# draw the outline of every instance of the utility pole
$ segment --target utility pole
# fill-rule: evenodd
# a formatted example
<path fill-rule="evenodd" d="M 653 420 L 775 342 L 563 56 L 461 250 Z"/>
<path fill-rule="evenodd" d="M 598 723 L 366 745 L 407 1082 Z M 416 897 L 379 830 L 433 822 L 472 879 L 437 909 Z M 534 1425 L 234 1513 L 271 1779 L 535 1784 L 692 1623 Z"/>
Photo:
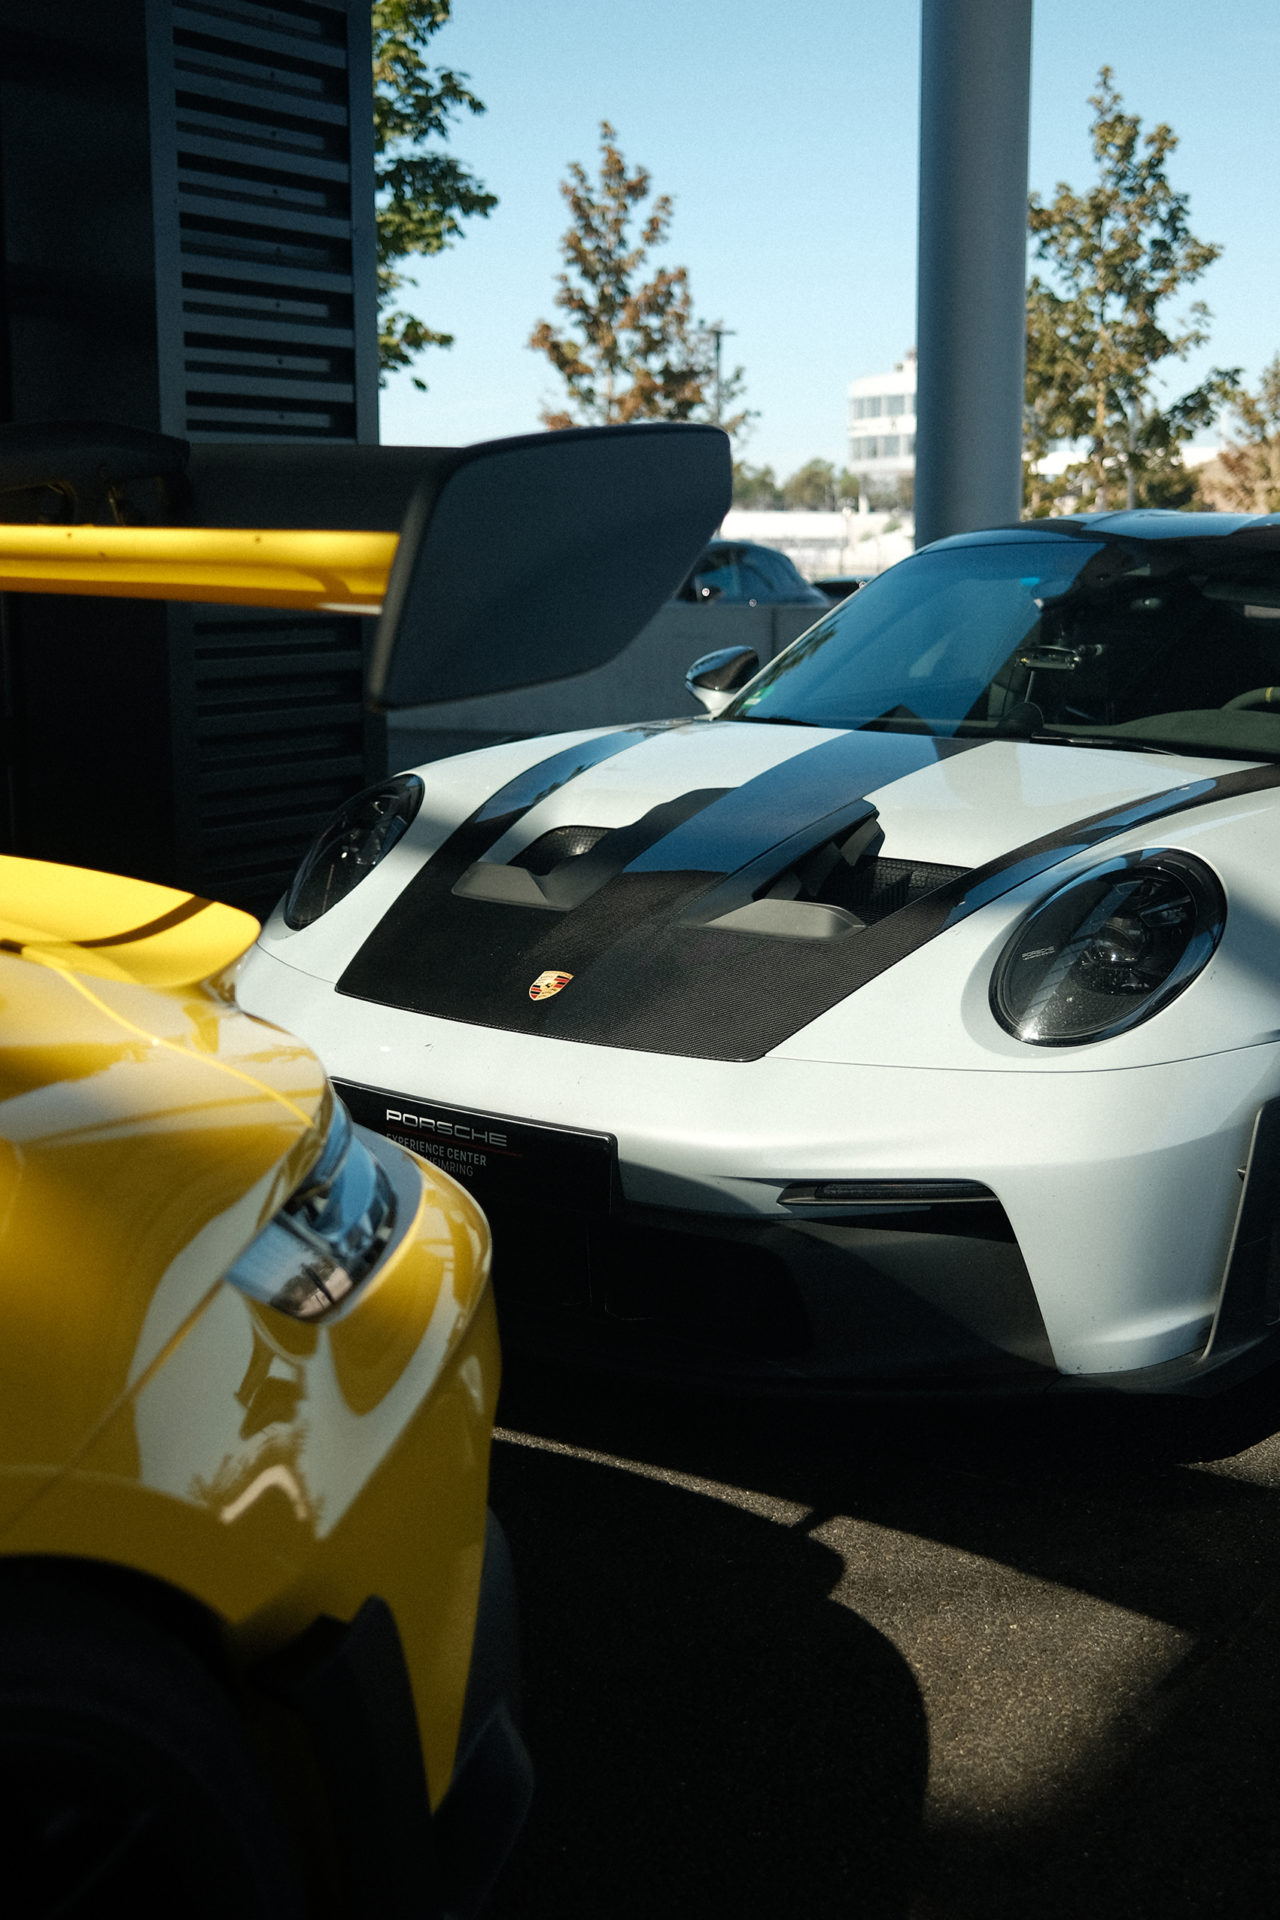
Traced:
<path fill-rule="evenodd" d="M 1126 404 L 1127 438 L 1126 491 L 1126 508 L 1131 511 L 1136 507 L 1136 482 L 1135 465 L 1137 400 L 1131 397 Z"/>
<path fill-rule="evenodd" d="M 714 341 L 714 381 L 712 411 L 712 424 L 719 426 L 721 422 L 722 398 L 722 340 L 735 334 L 736 330 L 717 324 L 707 329 Z"/>
<path fill-rule="evenodd" d="M 1019 519 L 1021 503 L 1021 436 L 1025 378 L 1027 167 L 1032 0 L 922 0 L 918 314 L 918 376 L 915 509 L 917 546 L 946 535 Z"/>

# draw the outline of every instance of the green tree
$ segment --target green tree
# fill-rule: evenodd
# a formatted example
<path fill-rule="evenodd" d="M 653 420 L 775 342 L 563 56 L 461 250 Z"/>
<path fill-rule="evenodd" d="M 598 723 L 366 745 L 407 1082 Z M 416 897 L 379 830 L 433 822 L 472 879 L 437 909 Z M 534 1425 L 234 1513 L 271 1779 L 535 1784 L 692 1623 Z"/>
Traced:
<path fill-rule="evenodd" d="M 558 273 L 555 302 L 570 318 L 562 332 L 543 319 L 537 323 L 527 344 L 547 356 L 569 390 L 565 408 L 545 410 L 540 417 L 549 428 L 650 419 L 686 420 L 711 417 L 718 407 L 721 426 L 734 435 L 750 417 L 745 409 L 727 413 L 742 393 L 743 368 L 722 376 L 716 393 L 714 340 L 721 323 L 701 323 L 695 318 L 687 268 L 649 267 L 649 252 L 667 238 L 674 206 L 669 194 L 650 198 L 650 175 L 642 168 L 629 172 L 610 123 L 602 121 L 599 180 L 593 183 L 577 161 L 559 187 L 573 217 L 560 245 L 567 270 Z"/>
<path fill-rule="evenodd" d="M 784 503 L 792 509 L 816 511 L 832 510 L 837 507 L 839 499 L 839 480 L 835 467 L 829 460 L 812 459 L 792 474 L 781 484 Z"/>
<path fill-rule="evenodd" d="M 402 286 L 418 284 L 396 265 L 413 254 L 434 255 L 461 237 L 465 218 L 488 215 L 498 201 L 458 160 L 431 143 L 448 139 L 450 122 L 459 111 L 481 114 L 484 104 L 468 89 L 466 74 L 431 66 L 425 57 L 430 37 L 450 19 L 452 0 L 372 0 L 374 121 L 380 369 L 406 368 L 428 346 L 450 347 L 454 336 L 433 329 L 395 305 Z M 413 385 L 423 390 L 426 384 L 415 375 Z"/>
<path fill-rule="evenodd" d="M 735 462 L 733 468 L 733 504 L 737 507 L 753 509 L 779 509 L 786 505 L 772 466 L 753 467 L 744 462 Z"/>
<path fill-rule="evenodd" d="M 1044 514 L 1065 497 L 1099 508 L 1125 505 L 1183 505 L 1194 496 L 1196 483 L 1182 463 L 1181 449 L 1196 431 L 1208 425 L 1234 392 L 1239 370 L 1214 369 L 1196 388 L 1161 406 L 1153 389 L 1164 362 L 1181 359 L 1208 340 L 1208 308 L 1194 301 L 1184 322 L 1165 322 L 1162 311 L 1212 264 L 1222 249 L 1194 237 L 1188 225 L 1188 197 L 1173 190 L 1166 167 L 1178 139 L 1164 122 L 1143 135 L 1139 117 L 1125 113 L 1110 69 L 1104 66 L 1089 104 L 1095 109 L 1090 136 L 1099 177 L 1083 194 L 1060 182 L 1050 205 L 1031 196 L 1030 221 L 1038 259 L 1049 268 L 1049 279 L 1033 276 L 1028 291 L 1026 454 L 1027 511 Z M 1055 482 L 1033 471 L 1053 441 L 1087 441 L 1086 452 Z"/>
<path fill-rule="evenodd" d="M 1280 353 L 1263 370 L 1256 394 L 1240 389 L 1233 400 L 1233 413 L 1243 432 L 1243 440 L 1228 444 L 1216 462 L 1221 472 L 1214 489 L 1215 503 L 1241 512 L 1268 513 L 1280 511 Z"/>

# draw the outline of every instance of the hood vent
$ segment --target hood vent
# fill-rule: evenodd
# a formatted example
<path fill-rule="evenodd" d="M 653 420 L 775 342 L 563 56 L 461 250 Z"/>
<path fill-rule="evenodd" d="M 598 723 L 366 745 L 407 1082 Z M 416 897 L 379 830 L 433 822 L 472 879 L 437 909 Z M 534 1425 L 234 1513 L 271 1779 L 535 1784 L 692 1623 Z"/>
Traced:
<path fill-rule="evenodd" d="M 564 860 L 578 857 L 591 851 L 611 829 L 602 826 L 566 825 L 545 832 L 512 858 L 510 865 L 524 869 L 543 878 Z"/>
<path fill-rule="evenodd" d="M 720 914 L 705 923 L 717 930 L 794 940 L 829 940 L 847 937 L 917 901 L 941 885 L 963 877 L 968 869 L 863 856 L 853 866 L 842 860 L 819 864 L 820 882 L 804 885 L 806 862 L 782 875 L 768 893 Z"/>
<path fill-rule="evenodd" d="M 946 865 L 904 861 L 887 858 L 864 859 L 847 878 L 838 899 L 831 902 L 855 914 L 866 925 L 873 924 L 917 901 L 940 886 L 964 878 L 969 869 Z"/>

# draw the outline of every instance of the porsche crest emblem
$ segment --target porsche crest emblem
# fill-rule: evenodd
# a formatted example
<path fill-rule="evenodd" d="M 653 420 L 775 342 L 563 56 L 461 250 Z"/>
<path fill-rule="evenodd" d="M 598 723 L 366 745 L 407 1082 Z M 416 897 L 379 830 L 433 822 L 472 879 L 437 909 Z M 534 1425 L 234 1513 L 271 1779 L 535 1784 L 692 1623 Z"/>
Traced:
<path fill-rule="evenodd" d="M 530 999 L 536 1001 L 553 996 L 561 991 L 574 977 L 571 973 L 559 971 L 548 971 L 541 973 L 528 990 Z"/>

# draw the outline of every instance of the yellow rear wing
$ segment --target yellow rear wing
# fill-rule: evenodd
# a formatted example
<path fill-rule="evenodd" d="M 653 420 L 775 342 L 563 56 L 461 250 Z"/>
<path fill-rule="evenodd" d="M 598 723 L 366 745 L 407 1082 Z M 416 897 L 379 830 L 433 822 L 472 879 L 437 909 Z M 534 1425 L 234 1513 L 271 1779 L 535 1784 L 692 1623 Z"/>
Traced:
<path fill-rule="evenodd" d="M 720 429 L 697 423 L 639 422 L 525 435 L 454 449 L 332 444 L 199 445 L 100 422 L 0 426 L 0 593 L 110 596 L 254 606 L 299 612 L 381 615 L 369 652 L 366 697 L 375 708 L 394 709 L 511 690 L 589 672 L 611 660 L 639 633 L 684 578 L 731 502 L 730 444 Z"/>
<path fill-rule="evenodd" d="M 91 595 L 263 606 L 297 610 L 379 614 L 398 543 L 396 533 L 372 532 L 23 524 L 0 526 L 0 591 Z"/>

